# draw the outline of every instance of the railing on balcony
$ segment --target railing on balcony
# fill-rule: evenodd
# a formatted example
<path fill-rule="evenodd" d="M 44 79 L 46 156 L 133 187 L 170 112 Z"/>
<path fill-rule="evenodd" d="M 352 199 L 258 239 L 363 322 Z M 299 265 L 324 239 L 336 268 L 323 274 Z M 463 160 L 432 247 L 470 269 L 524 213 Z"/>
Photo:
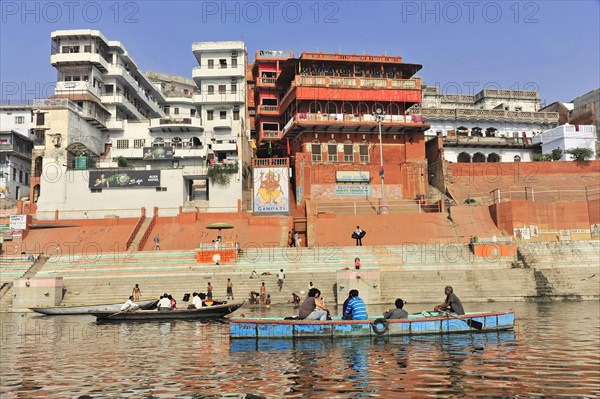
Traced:
<path fill-rule="evenodd" d="M 298 113 L 295 117 L 296 120 L 327 121 L 352 122 L 376 122 L 375 117 L 369 114 L 360 115 L 352 114 L 338 114 L 316 113 Z M 406 123 L 417 122 L 409 115 L 384 115 L 383 119 L 383 123 L 397 122 L 400 123 Z"/>
<path fill-rule="evenodd" d="M 279 167 L 284 166 L 288 166 L 288 158 L 256 158 L 252 160 L 253 162 L 253 167 L 273 167 L 277 166 Z"/>
<path fill-rule="evenodd" d="M 263 135 L 262 133 L 263 138 L 279 138 L 280 134 L 280 131 L 276 130 L 263 130 Z"/>
<path fill-rule="evenodd" d="M 527 112 L 515 111 L 493 110 L 469 109 L 442 109 L 418 108 L 410 111 L 411 115 L 420 115 L 426 118 L 433 118 L 440 117 L 446 119 L 466 119 L 471 118 L 475 119 L 504 120 L 525 120 L 548 123 L 558 123 L 558 113 L 554 112 Z"/>
<path fill-rule="evenodd" d="M 161 118 L 159 122 L 161 126 L 162 125 L 185 124 L 192 124 L 192 118 Z"/>
<path fill-rule="evenodd" d="M 261 84 L 270 85 L 275 85 L 276 79 L 277 78 L 271 77 L 261 77 L 259 81 Z"/>
<path fill-rule="evenodd" d="M 278 111 L 278 107 L 277 106 L 267 105 L 261 105 L 260 107 L 260 111 L 265 112 L 276 112 Z"/>

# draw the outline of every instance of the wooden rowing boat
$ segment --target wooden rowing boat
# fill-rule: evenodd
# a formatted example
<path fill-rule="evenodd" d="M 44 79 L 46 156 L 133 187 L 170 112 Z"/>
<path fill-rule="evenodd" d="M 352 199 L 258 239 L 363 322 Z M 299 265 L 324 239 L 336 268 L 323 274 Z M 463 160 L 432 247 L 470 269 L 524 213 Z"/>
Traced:
<path fill-rule="evenodd" d="M 515 316 L 513 310 L 505 312 L 487 312 L 471 313 L 459 316 L 437 312 L 425 312 L 415 315 L 409 315 L 408 319 L 394 320 L 386 320 L 381 318 L 365 320 L 343 320 L 337 319 L 326 321 L 287 320 L 279 318 L 235 319 L 230 319 L 230 335 L 232 339 L 243 338 L 311 338 L 324 337 L 335 338 L 363 336 L 392 336 L 478 332 L 509 330 L 514 328 Z"/>
<path fill-rule="evenodd" d="M 181 309 L 168 311 L 148 310 L 141 310 L 117 312 L 97 311 L 89 312 L 96 317 L 98 321 L 133 321 L 156 320 L 166 320 L 189 319 L 197 320 L 204 319 L 214 319 L 221 318 L 239 309 L 243 304 L 243 302 L 226 303 L 210 306 L 205 306 L 199 309 Z"/>
<path fill-rule="evenodd" d="M 27 308 L 33 311 L 46 315 L 88 315 L 93 311 L 104 311 L 113 313 L 118 312 L 123 304 L 123 302 L 117 303 L 95 304 L 85 304 L 69 306 L 32 307 Z M 151 299 L 135 302 L 143 309 L 147 309 L 153 307 L 158 301 L 158 299 Z"/>

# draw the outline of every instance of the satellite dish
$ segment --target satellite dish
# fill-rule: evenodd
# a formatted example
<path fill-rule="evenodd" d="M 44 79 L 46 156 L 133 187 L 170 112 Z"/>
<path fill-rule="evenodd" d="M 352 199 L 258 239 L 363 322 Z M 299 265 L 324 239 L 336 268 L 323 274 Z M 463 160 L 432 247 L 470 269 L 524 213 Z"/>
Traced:
<path fill-rule="evenodd" d="M 376 111 L 377 114 L 381 114 L 382 113 L 382 109 L 381 108 L 377 108 Z"/>

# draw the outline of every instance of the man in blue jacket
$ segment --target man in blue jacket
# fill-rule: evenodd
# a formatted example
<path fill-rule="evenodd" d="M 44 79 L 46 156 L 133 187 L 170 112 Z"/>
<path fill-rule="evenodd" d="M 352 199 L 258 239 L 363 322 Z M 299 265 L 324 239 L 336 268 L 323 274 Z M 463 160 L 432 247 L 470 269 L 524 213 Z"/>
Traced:
<path fill-rule="evenodd" d="M 358 296 L 360 291 L 356 290 L 351 290 L 349 293 L 349 299 L 343 315 L 343 320 L 367 320 L 367 313 L 365 305 L 363 300 Z"/>

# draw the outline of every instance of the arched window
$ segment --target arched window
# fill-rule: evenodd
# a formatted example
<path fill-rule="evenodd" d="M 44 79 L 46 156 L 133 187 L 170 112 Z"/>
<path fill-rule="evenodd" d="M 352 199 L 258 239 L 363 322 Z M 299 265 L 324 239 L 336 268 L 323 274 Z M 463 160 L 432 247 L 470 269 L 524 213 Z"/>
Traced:
<path fill-rule="evenodd" d="M 183 147 L 183 143 L 181 138 L 179 137 L 174 137 L 171 139 L 171 143 L 173 147 L 177 148 L 181 148 Z"/>
<path fill-rule="evenodd" d="M 386 107 L 384 107 L 381 103 L 377 102 L 373 104 L 372 109 L 372 114 L 377 113 L 377 110 L 380 109 L 382 113 L 385 112 L 386 112 Z"/>
<path fill-rule="evenodd" d="M 322 108 L 320 103 L 316 101 L 314 101 L 310 103 L 309 109 L 309 113 L 320 113 L 322 112 Z"/>
<path fill-rule="evenodd" d="M 334 102 L 328 101 L 325 106 L 325 113 L 330 114 L 337 114 L 337 106 Z"/>
<path fill-rule="evenodd" d="M 514 162 L 521 162 L 521 157 L 519 155 L 515 155 L 514 158 Z"/>
<path fill-rule="evenodd" d="M 363 115 L 367 114 L 370 115 L 371 113 L 370 111 L 369 113 L 369 108 L 367 104 L 361 102 L 361 103 L 358 104 L 357 109 L 357 114 L 359 115 Z"/>
<path fill-rule="evenodd" d="M 476 137 L 480 137 L 483 136 L 482 129 L 481 127 L 474 127 L 473 129 L 472 127 L 471 135 Z"/>
<path fill-rule="evenodd" d="M 370 162 L 369 151 L 369 145 L 367 141 L 363 140 L 360 144 L 359 148 L 360 162 L 361 163 L 368 163 Z"/>
<path fill-rule="evenodd" d="M 337 142 L 334 140 L 330 140 L 327 147 L 328 151 L 328 161 L 331 162 L 338 162 Z"/>
<path fill-rule="evenodd" d="M 488 137 L 495 137 L 498 129 L 493 127 L 488 127 L 485 132 L 485 136 Z"/>
<path fill-rule="evenodd" d="M 202 146 L 202 143 L 198 137 L 193 137 L 189 139 L 189 146 L 193 148 L 197 148 Z"/>
<path fill-rule="evenodd" d="M 37 157 L 35 160 L 35 175 L 36 177 L 40 177 L 42 173 L 43 167 L 43 157 Z"/>
<path fill-rule="evenodd" d="M 354 110 L 352 104 L 347 102 L 346 102 L 342 104 L 342 113 L 347 114 L 354 114 Z"/>
<path fill-rule="evenodd" d="M 312 162 L 322 162 L 321 144 L 317 141 L 313 141 L 312 145 L 311 143 Z"/>
<path fill-rule="evenodd" d="M 495 153 L 490 153 L 487 158 L 487 162 L 500 162 L 501 158 L 500 155 L 499 155 Z"/>
<path fill-rule="evenodd" d="M 479 152 L 473 155 L 473 162 L 476 163 L 484 163 L 486 160 L 486 158 L 484 154 Z"/>
<path fill-rule="evenodd" d="M 348 140 L 347 139 L 344 143 L 344 162 L 354 162 L 354 158 L 353 145 L 352 141 Z"/>
<path fill-rule="evenodd" d="M 163 147 L 165 146 L 164 139 L 162 137 L 158 137 L 153 141 L 152 146 L 153 147 Z"/>
<path fill-rule="evenodd" d="M 465 152 L 461 152 L 458 156 L 457 158 L 457 162 L 460 163 L 470 163 L 471 161 L 471 155 Z"/>

